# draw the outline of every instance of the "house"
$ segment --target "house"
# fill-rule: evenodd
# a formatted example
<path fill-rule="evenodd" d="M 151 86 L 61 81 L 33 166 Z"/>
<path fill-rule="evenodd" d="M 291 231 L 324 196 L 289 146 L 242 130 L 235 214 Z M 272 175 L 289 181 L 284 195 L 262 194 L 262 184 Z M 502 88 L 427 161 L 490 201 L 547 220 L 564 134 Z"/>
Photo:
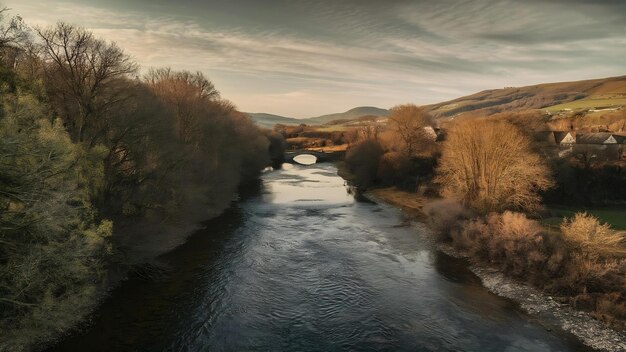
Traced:
<path fill-rule="evenodd" d="M 621 160 L 626 160 L 626 135 L 614 134 L 613 133 L 613 138 L 615 138 L 617 142 L 618 145 L 621 146 L 621 154 L 619 158 Z"/>
<path fill-rule="evenodd" d="M 624 141 L 626 137 L 605 132 L 598 132 L 594 133 L 581 133 L 576 136 L 576 144 L 573 151 L 575 155 L 583 156 L 586 160 L 609 161 L 618 160 L 622 158 L 624 147 Z"/>
<path fill-rule="evenodd" d="M 601 145 L 614 144 L 618 144 L 616 138 L 611 133 L 605 132 L 598 132 L 594 133 L 590 133 L 578 134 L 576 137 L 576 144 L 586 144 Z"/>
<path fill-rule="evenodd" d="M 433 141 L 438 142 L 444 141 L 446 136 L 445 132 L 442 128 L 429 126 L 425 126 L 427 127 L 423 127 L 424 135 L 428 138 Z"/>
<path fill-rule="evenodd" d="M 437 133 L 434 127 L 430 126 L 425 126 L 427 127 L 423 127 L 424 134 L 430 139 L 432 139 L 434 142 L 437 138 Z"/>

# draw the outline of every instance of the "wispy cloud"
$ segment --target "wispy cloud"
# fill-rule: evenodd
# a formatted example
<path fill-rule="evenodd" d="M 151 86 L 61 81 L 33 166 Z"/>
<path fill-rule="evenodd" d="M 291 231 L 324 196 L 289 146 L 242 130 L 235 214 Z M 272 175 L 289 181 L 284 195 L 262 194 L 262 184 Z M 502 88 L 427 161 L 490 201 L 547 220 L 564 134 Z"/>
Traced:
<path fill-rule="evenodd" d="M 116 2 L 92 1 L 90 5 L 69 2 L 22 0 L 4 2 L 22 15 L 28 23 L 43 26 L 52 24 L 60 19 L 85 26 L 98 35 L 116 42 L 146 67 L 161 66 L 204 71 L 214 80 L 225 96 L 234 101 L 242 110 L 261 111 L 300 116 L 321 114 L 364 104 L 386 106 L 404 102 L 429 103 L 487 88 L 623 74 L 623 62 L 618 59 L 626 54 L 626 14 L 613 10 L 621 5 L 608 2 L 594 5 L 561 1 L 444 1 L 334 2 L 328 1 L 276 2 L 275 10 L 285 11 L 280 13 L 264 11 L 260 2 L 209 3 L 212 11 L 203 11 L 208 2 L 182 1 L 181 7 L 154 7 L 147 11 L 124 7 Z M 181 12 L 182 5 L 198 9 L 198 16 Z"/>

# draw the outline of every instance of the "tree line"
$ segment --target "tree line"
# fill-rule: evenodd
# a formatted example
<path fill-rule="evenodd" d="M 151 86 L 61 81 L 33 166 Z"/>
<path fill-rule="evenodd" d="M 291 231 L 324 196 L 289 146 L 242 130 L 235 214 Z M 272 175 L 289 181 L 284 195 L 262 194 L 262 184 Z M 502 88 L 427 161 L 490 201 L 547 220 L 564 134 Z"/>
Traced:
<path fill-rule="evenodd" d="M 222 98 L 213 83 L 201 73 L 159 68 L 142 73 L 137 63 L 116 44 L 97 37 L 86 29 L 62 22 L 47 28 L 29 28 L 19 16 L 11 16 L 6 9 L 0 11 L 0 350 L 30 349 L 70 329 L 91 310 L 110 285 L 108 268 L 146 260 L 172 247 L 153 245 L 155 241 L 179 243 L 184 235 L 167 229 L 181 229 L 220 213 L 230 203 L 240 184 L 254 179 L 270 161 L 268 135 L 259 129 L 230 102 Z"/>

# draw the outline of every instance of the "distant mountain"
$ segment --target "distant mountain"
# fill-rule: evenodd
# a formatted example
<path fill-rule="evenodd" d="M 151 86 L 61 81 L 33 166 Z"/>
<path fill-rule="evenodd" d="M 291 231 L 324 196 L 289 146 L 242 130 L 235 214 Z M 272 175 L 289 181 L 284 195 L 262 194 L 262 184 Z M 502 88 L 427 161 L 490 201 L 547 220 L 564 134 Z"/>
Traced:
<path fill-rule="evenodd" d="M 342 113 L 329 114 L 316 117 L 309 118 L 304 120 L 306 124 L 312 125 L 323 124 L 333 121 L 338 120 L 352 120 L 364 116 L 368 115 L 375 116 L 389 116 L 389 110 L 375 107 L 369 107 L 365 106 L 363 107 L 358 107 L 354 108 Z"/>
<path fill-rule="evenodd" d="M 299 119 L 264 113 L 245 113 L 249 116 L 259 125 L 263 127 L 270 128 L 276 124 L 295 125 L 303 124 L 312 125 L 318 125 L 337 120 L 353 120 L 363 116 L 388 116 L 390 110 L 373 107 L 356 107 L 345 112 L 325 115 L 303 119 Z"/>
<path fill-rule="evenodd" d="M 467 96 L 435 104 L 424 106 L 436 117 L 451 117 L 461 114 L 469 116 L 486 116 L 502 112 L 527 110 L 532 109 L 542 109 L 552 112 L 556 112 L 564 110 L 574 110 L 613 108 L 621 107 L 626 105 L 626 76 L 599 79 L 569 82 L 550 83 L 519 87 L 506 87 L 502 89 L 487 90 Z"/>
<path fill-rule="evenodd" d="M 303 123 L 298 119 L 276 115 L 264 113 L 245 113 L 255 122 L 260 126 L 268 128 L 272 128 L 276 124 L 293 125 L 297 125 Z"/>

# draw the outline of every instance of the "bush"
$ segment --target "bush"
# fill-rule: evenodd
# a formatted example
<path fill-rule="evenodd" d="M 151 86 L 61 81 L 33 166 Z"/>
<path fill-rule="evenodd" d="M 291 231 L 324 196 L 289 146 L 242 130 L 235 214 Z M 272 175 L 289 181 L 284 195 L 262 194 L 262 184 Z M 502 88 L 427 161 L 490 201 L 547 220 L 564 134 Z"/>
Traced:
<path fill-rule="evenodd" d="M 525 281 L 551 294 L 560 296 L 575 308 L 589 311 L 598 318 L 622 327 L 626 326 L 626 300 L 624 293 L 626 286 L 626 260 L 612 257 L 604 248 L 619 244 L 623 238 L 607 226 L 599 223 L 597 219 L 586 214 L 578 214 L 572 219 L 565 220 L 561 227 L 563 233 L 547 233 L 539 223 L 519 213 L 507 212 L 501 214 L 493 213 L 483 218 L 464 220 L 460 217 L 446 216 L 446 210 L 451 208 L 444 203 L 431 209 L 427 214 L 435 217 L 435 229 L 439 227 L 450 234 L 449 238 L 454 247 L 475 260 L 483 261 L 500 268 L 504 273 Z"/>
<path fill-rule="evenodd" d="M 388 185 L 392 185 L 400 183 L 410 174 L 411 168 L 411 161 L 405 153 L 395 152 L 387 152 L 381 157 L 378 169 L 378 177 L 383 184 Z"/>
<path fill-rule="evenodd" d="M 384 151 L 380 144 L 377 140 L 368 139 L 363 141 L 362 141 L 348 149 L 346 155 L 346 163 L 350 171 L 354 176 L 358 187 L 364 189 L 373 185 L 377 179 L 379 163 Z"/>
<path fill-rule="evenodd" d="M 613 247 L 619 244 L 624 240 L 624 236 L 620 233 L 615 231 L 607 224 L 601 224 L 597 218 L 586 213 L 577 213 L 573 218 L 564 220 L 560 227 L 562 232 L 566 239 L 574 245 L 578 246 L 587 251 L 597 249 L 603 247 Z"/>
<path fill-rule="evenodd" d="M 430 227 L 438 237 L 439 240 L 447 240 L 452 238 L 453 234 L 458 234 L 462 229 L 464 222 L 469 216 L 468 210 L 459 203 L 455 201 L 442 199 L 433 201 L 427 204 L 423 207 L 423 211 L 426 215 L 428 219 Z"/>
<path fill-rule="evenodd" d="M 72 143 L 59 120 L 53 124 L 41 116 L 43 107 L 28 97 L 16 97 L 15 105 L 6 103 L 3 110 L 11 112 L 0 118 L 0 350 L 28 350 L 33 343 L 50 337 L 53 332 L 63 332 L 70 328 L 90 310 L 103 290 L 104 272 L 103 262 L 110 251 L 109 237 L 112 231 L 112 222 L 105 220 L 99 221 L 90 203 L 90 185 L 98 184 L 102 169 L 86 161 L 85 154 L 78 145 Z"/>

